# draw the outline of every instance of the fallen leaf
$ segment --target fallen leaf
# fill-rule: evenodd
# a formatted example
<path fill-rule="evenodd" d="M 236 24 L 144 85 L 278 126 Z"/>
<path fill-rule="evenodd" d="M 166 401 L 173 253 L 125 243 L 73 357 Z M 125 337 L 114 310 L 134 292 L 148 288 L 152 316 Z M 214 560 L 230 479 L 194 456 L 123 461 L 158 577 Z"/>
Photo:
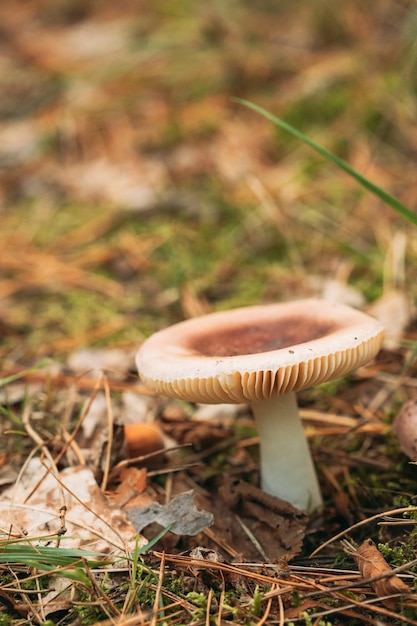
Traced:
<path fill-rule="evenodd" d="M 362 577 L 366 580 L 386 574 L 386 577 L 374 581 L 370 583 L 378 597 L 382 597 L 397 594 L 404 594 L 412 592 L 407 584 L 396 575 L 391 573 L 392 569 L 380 552 L 374 542 L 370 539 L 366 539 L 356 550 L 351 553 L 355 560 L 361 573 Z M 395 599 L 386 599 L 383 604 L 391 607 L 396 605 Z"/>
<path fill-rule="evenodd" d="M 178 535 L 195 535 L 213 524 L 213 515 L 205 511 L 197 509 L 194 503 L 194 492 L 190 490 L 174 497 L 167 506 L 162 505 L 156 502 L 145 508 L 126 508 L 127 515 L 136 528 L 137 532 L 141 532 L 143 528 L 155 522 L 165 528 L 171 526 L 170 531 Z"/>
<path fill-rule="evenodd" d="M 196 450 L 201 450 L 227 438 L 233 436 L 233 431 L 219 420 L 191 419 L 176 407 L 167 407 L 163 413 L 159 420 L 159 424 L 164 433 L 176 442 L 180 444 L 192 444 Z"/>
<path fill-rule="evenodd" d="M 384 347 L 388 350 L 394 350 L 398 348 L 404 334 L 405 330 L 412 320 L 414 313 L 410 300 L 406 293 L 398 289 L 394 289 L 384 294 L 381 298 L 376 301 L 367 309 L 367 313 L 379 320 L 383 325 L 385 329 Z"/>
<path fill-rule="evenodd" d="M 113 555 L 124 555 L 128 546 L 134 548 L 137 531 L 122 509 L 112 504 L 99 488 L 90 469 L 84 466 L 72 467 L 63 470 L 56 478 L 52 472 L 45 475 L 45 468 L 36 457 L 28 465 L 27 470 L 19 482 L 3 492 L 0 503 L 0 514 L 2 521 L 2 532 L 6 534 L 10 531 L 22 534 L 26 532 L 30 535 L 55 535 L 60 529 L 59 508 L 65 503 L 67 510 L 65 520 L 66 536 L 63 540 L 65 548 L 86 549 Z M 146 545 L 146 539 L 140 538 L 140 545 Z"/>
<path fill-rule="evenodd" d="M 144 493 L 147 487 L 147 469 L 145 468 L 128 467 L 120 473 L 120 483 L 115 490 L 109 496 L 113 502 L 123 507 L 129 502 L 131 507 L 140 506 L 145 507 L 144 503 L 146 502 L 146 507 L 154 498 Z"/>
<path fill-rule="evenodd" d="M 69 355 L 67 363 L 70 369 L 79 374 L 87 375 L 93 378 L 99 378 L 105 369 L 111 379 L 122 380 L 130 370 L 134 368 L 134 351 L 115 348 L 111 349 L 86 348 L 82 348 L 76 350 Z"/>
<path fill-rule="evenodd" d="M 255 486 L 240 480 L 236 480 L 228 478 L 224 482 L 219 491 L 226 504 L 234 511 L 251 531 L 261 545 L 265 546 L 268 556 L 272 554 L 275 560 L 284 556 L 290 558 L 296 554 L 301 548 L 307 522 L 307 516 L 287 502 L 269 494 Z M 270 549 L 273 541 L 274 548 Z"/>
<path fill-rule="evenodd" d="M 54 615 L 57 614 L 67 613 L 71 608 L 72 604 L 72 585 L 71 581 L 63 576 L 53 576 L 53 582 L 50 586 L 50 590 L 43 598 L 43 612 L 45 616 L 52 620 Z"/>
<path fill-rule="evenodd" d="M 325 300 L 331 302 L 345 304 L 357 308 L 363 307 L 365 303 L 365 299 L 362 293 L 357 289 L 346 283 L 345 281 L 338 278 L 323 278 L 321 281 L 319 292 L 320 297 Z"/>
<path fill-rule="evenodd" d="M 164 201 L 163 189 L 167 187 L 166 171 L 162 163 L 155 159 L 142 160 L 134 159 L 118 162 L 105 157 L 88 161 L 84 161 L 80 164 L 73 164 L 56 172 L 56 180 L 70 196 L 74 196 L 82 200 L 94 200 L 102 202 L 111 202 L 122 209 L 140 212 L 146 212 Z"/>
<path fill-rule="evenodd" d="M 213 421 L 216 425 L 221 423 L 229 427 L 235 420 L 239 412 L 239 411 L 247 409 L 247 405 L 241 404 L 225 404 L 222 403 L 214 405 L 202 404 L 197 405 L 193 417 L 194 420 L 200 420 Z"/>
<path fill-rule="evenodd" d="M 261 489 L 253 485 L 226 475 L 220 475 L 205 483 L 205 489 L 196 491 L 196 505 L 213 513 L 214 521 L 212 526 L 205 534 L 206 548 L 221 549 L 226 558 L 231 557 L 240 561 L 280 562 L 282 559 L 288 561 L 301 551 L 308 519 L 305 514 L 288 503 L 266 493 Z M 181 548 L 190 550 L 193 546 L 183 538 L 181 542 Z M 178 489 L 181 484 L 181 476 L 177 474 L 174 489 Z M 210 497 L 209 493 L 216 493 L 215 497 Z"/>

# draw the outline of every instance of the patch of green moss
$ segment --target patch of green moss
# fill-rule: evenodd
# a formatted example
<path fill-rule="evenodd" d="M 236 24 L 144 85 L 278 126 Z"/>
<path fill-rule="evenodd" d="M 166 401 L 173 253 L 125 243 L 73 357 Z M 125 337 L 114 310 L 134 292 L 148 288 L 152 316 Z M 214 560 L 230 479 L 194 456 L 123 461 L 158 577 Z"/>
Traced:
<path fill-rule="evenodd" d="M 328 126 L 350 106 L 350 99 L 351 89 L 349 83 L 343 82 L 344 83 L 335 84 L 329 89 L 323 89 L 305 98 L 301 98 L 294 103 L 292 103 L 290 108 L 284 114 L 285 121 L 299 130 L 308 134 L 314 126 L 323 127 Z M 282 132 L 280 135 L 282 141 Z"/>

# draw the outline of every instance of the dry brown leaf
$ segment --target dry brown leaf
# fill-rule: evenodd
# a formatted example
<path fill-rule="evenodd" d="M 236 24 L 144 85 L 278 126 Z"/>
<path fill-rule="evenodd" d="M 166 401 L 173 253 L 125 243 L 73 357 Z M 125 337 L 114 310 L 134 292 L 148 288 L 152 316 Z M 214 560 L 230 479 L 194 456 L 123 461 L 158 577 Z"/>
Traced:
<path fill-rule="evenodd" d="M 182 410 L 177 407 L 166 407 L 158 421 L 158 423 L 164 433 L 176 442 L 180 444 L 192 444 L 196 451 L 201 450 L 233 436 L 233 431 L 229 428 L 220 420 L 212 420 L 209 422 L 204 419 L 190 419 Z"/>
<path fill-rule="evenodd" d="M 371 579 L 386 574 L 386 577 L 374 581 L 370 583 L 378 597 L 382 597 L 397 594 L 401 594 L 410 593 L 411 591 L 407 584 L 394 574 L 390 575 L 392 569 L 379 551 L 374 542 L 370 539 L 366 539 L 352 554 L 357 564 L 362 576 L 366 580 Z M 391 606 L 395 605 L 395 600 L 385 600 L 384 605 Z"/>
<path fill-rule="evenodd" d="M 268 562 L 278 562 L 282 559 L 288 561 L 301 551 L 308 519 L 306 515 L 288 503 L 267 493 L 253 485 L 227 475 L 217 476 L 210 490 L 216 494 L 214 498 L 206 496 L 202 490 L 196 490 L 196 500 L 198 506 L 212 512 L 214 516 L 214 523 L 206 537 L 206 541 L 212 539 L 216 542 L 216 548 L 220 546 L 236 559 L 249 561 L 262 559 Z"/>
<path fill-rule="evenodd" d="M 130 502 L 132 506 L 147 506 L 155 499 L 144 492 L 147 487 L 147 472 L 146 468 L 142 468 L 128 467 L 120 472 L 120 483 L 115 491 L 110 494 L 109 496 L 113 502 L 119 506 L 123 507 L 126 503 Z"/>
<path fill-rule="evenodd" d="M 13 533 L 41 536 L 55 535 L 58 531 L 60 522 L 58 511 L 64 502 L 67 509 L 65 524 L 67 532 L 63 540 L 65 548 L 93 550 L 105 554 L 125 556 L 126 549 L 133 549 L 137 532 L 124 511 L 109 501 L 99 488 L 91 470 L 84 466 L 66 468 L 56 475 L 52 472 L 47 473 L 39 459 L 34 458 L 27 465 L 26 472 L 20 477 L 20 481 L 2 492 L 0 503 L 1 533 L 7 536 L 11 529 Z M 140 544 L 145 546 L 146 540 L 139 535 Z"/>

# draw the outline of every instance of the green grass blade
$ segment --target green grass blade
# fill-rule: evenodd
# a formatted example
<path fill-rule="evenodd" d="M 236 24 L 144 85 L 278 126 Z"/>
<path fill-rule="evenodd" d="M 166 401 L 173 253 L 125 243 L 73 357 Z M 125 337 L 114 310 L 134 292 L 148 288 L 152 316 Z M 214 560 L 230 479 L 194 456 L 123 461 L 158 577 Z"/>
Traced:
<path fill-rule="evenodd" d="M 107 556 L 100 553 L 90 551 L 73 549 L 67 549 L 59 547 L 34 546 L 22 543 L 11 541 L 12 542 L 0 545 L 0 563 L 11 563 L 35 566 L 41 569 L 43 564 L 50 566 L 58 566 L 65 567 L 77 563 L 81 563 L 81 559 L 85 559 L 90 567 L 96 567 L 105 564 L 109 562 Z M 97 559 L 92 560 L 91 557 L 104 557 L 105 561 Z"/>
<path fill-rule="evenodd" d="M 312 140 L 296 128 L 257 105 L 248 101 L 238 98 L 234 98 L 235 101 L 255 111 L 271 121 L 282 129 L 286 131 L 312 148 L 322 156 L 336 165 L 347 173 L 352 177 L 363 187 L 375 195 L 414 225 L 417 225 L 417 214 L 403 204 L 398 200 L 363 176 L 346 162 Z"/>
<path fill-rule="evenodd" d="M 19 379 L 29 374 L 37 371 L 45 367 L 50 363 L 50 359 L 46 358 L 41 360 L 37 365 L 31 368 L 22 371 L 16 374 L 5 377 L 0 379 L 0 387 L 6 386 L 6 385 Z"/>
<path fill-rule="evenodd" d="M 174 524 L 174 522 L 173 522 L 169 524 L 169 525 L 165 527 L 154 537 L 145 545 L 140 548 L 138 548 L 137 553 L 139 555 L 143 554 L 149 550 L 164 536 L 168 533 Z"/>

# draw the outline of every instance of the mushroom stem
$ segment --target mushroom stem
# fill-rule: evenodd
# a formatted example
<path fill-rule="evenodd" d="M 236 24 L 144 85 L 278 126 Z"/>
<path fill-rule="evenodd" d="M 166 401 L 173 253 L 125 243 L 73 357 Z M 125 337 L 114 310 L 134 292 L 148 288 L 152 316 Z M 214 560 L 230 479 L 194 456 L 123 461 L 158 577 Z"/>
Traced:
<path fill-rule="evenodd" d="M 295 393 L 294 392 L 253 403 L 251 405 L 256 421 L 260 440 L 260 458 L 262 486 L 263 490 L 288 502 L 301 510 L 310 512 L 320 508 L 323 504 L 319 485 L 315 469 L 299 414 Z"/>

